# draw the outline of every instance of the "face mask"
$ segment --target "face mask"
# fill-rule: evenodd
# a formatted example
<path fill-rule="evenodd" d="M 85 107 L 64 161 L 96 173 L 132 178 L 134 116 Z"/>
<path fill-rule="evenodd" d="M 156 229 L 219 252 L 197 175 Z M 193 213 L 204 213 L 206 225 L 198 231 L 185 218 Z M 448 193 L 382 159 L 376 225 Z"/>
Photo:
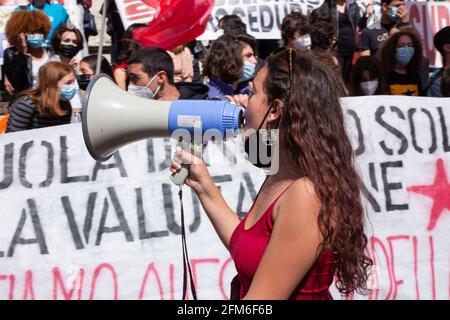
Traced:
<path fill-rule="evenodd" d="M 398 16 L 397 15 L 399 8 L 397 7 L 390 7 L 390 11 L 389 16 L 391 19 L 392 20 L 395 22 L 398 20 Z"/>
<path fill-rule="evenodd" d="M 71 84 L 72 85 L 63 85 L 60 90 L 60 100 L 64 101 L 68 101 L 72 99 L 74 96 L 76 92 L 76 88 L 75 85 Z"/>
<path fill-rule="evenodd" d="M 25 37 L 27 38 L 27 43 L 30 47 L 37 48 L 41 48 L 44 46 L 45 42 L 45 40 L 43 34 L 29 34 Z"/>
<path fill-rule="evenodd" d="M 59 52 L 60 50 L 61 55 L 65 57 L 72 58 L 79 52 L 79 50 L 77 46 L 69 45 L 60 45 Z"/>
<path fill-rule="evenodd" d="M 248 160 L 255 166 L 259 168 L 270 168 L 272 163 L 272 143 L 268 143 L 264 136 L 260 131 L 262 126 L 268 115 L 271 109 L 270 107 L 264 117 L 257 130 L 249 135 L 246 139 L 244 145 L 244 149 Z M 252 144 L 252 148 L 250 147 L 250 143 Z M 256 143 L 256 149 L 254 146 Z"/>
<path fill-rule="evenodd" d="M 255 74 L 256 69 L 256 65 L 252 63 L 245 61 L 244 60 L 244 64 L 243 73 L 240 79 L 239 78 L 239 82 L 242 82 L 247 81 L 253 78 Z"/>
<path fill-rule="evenodd" d="M 91 79 L 91 76 L 88 74 L 82 74 L 77 76 L 77 81 L 79 86 L 81 90 L 86 91 L 86 90 Z"/>
<path fill-rule="evenodd" d="M 400 48 L 397 48 L 396 51 L 396 59 L 400 65 L 406 66 L 411 60 L 415 53 L 415 51 L 414 47 L 404 47 Z"/>
<path fill-rule="evenodd" d="M 370 81 L 361 82 L 360 85 L 361 89 L 365 95 L 373 95 L 376 91 L 378 87 L 379 82 L 376 78 L 376 80 Z"/>
<path fill-rule="evenodd" d="M 311 45 L 311 40 L 310 35 L 304 35 L 297 38 L 293 41 L 293 44 L 294 48 L 299 50 L 304 51 L 309 50 Z"/>
<path fill-rule="evenodd" d="M 148 87 L 156 78 L 156 74 L 148 83 L 146 86 L 143 86 L 129 85 L 127 91 L 132 94 L 138 96 L 149 99 L 154 99 L 154 98 L 157 94 L 159 91 L 161 86 L 159 86 L 154 94 Z"/>

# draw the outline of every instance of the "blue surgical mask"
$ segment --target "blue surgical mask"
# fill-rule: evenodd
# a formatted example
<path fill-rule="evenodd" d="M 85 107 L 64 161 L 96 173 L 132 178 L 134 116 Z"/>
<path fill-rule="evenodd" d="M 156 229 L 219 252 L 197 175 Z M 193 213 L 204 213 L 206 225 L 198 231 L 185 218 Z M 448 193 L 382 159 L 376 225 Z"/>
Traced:
<path fill-rule="evenodd" d="M 415 51 L 414 47 L 402 47 L 396 49 L 396 59 L 398 63 L 404 66 L 406 66 L 411 60 L 415 53 Z"/>
<path fill-rule="evenodd" d="M 161 86 L 158 86 L 158 87 L 155 93 L 149 88 L 147 87 L 156 79 L 157 73 L 147 84 L 146 86 L 138 86 L 130 84 L 128 87 L 127 91 L 131 94 L 145 98 L 150 99 L 154 99 L 157 94 L 159 91 Z"/>
<path fill-rule="evenodd" d="M 72 99 L 76 93 L 76 89 L 75 85 L 71 84 L 69 85 L 63 85 L 60 90 L 60 100 L 64 101 L 68 101 Z"/>
<path fill-rule="evenodd" d="M 244 64 L 242 76 L 240 77 L 239 82 L 242 82 L 250 80 L 255 77 L 256 65 L 247 61 L 244 61 Z"/>
<path fill-rule="evenodd" d="M 30 47 L 37 48 L 42 48 L 45 44 L 45 40 L 43 34 L 29 34 L 25 37 L 27 38 L 27 43 Z"/>
<path fill-rule="evenodd" d="M 394 22 L 398 20 L 398 16 L 397 15 L 399 8 L 397 7 L 390 7 L 390 11 L 389 15 L 390 17 Z"/>

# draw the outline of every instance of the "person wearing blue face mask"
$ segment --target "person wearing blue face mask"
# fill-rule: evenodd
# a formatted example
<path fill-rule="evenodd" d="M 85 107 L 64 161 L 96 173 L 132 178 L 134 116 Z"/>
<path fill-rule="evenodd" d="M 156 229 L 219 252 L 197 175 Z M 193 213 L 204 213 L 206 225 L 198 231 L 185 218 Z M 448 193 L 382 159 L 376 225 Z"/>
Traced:
<path fill-rule="evenodd" d="M 407 11 L 405 5 L 405 0 L 381 0 L 381 16 L 378 22 L 373 26 L 367 27 L 362 30 L 358 44 L 358 48 L 360 56 L 371 56 L 376 55 L 383 42 L 396 30 L 400 27 L 408 24 L 408 20 Z"/>
<path fill-rule="evenodd" d="M 47 0 L 31 0 L 27 6 L 18 6 L 15 10 L 25 10 L 29 11 L 34 10 L 38 10 L 46 14 L 51 22 L 51 28 L 46 38 L 46 43 L 49 43 L 53 37 L 53 36 L 58 28 L 67 23 L 69 19 L 69 15 L 63 5 L 51 3 Z"/>
<path fill-rule="evenodd" d="M 50 29 L 50 22 L 47 16 L 43 13 L 39 11 L 22 11 L 13 12 L 7 23 L 5 30 L 8 42 L 13 45 L 4 50 L 4 63 L 2 67 L 3 84 L 7 92 L 13 97 L 21 91 L 30 88 L 35 84 L 38 74 L 39 68 L 49 60 L 49 55 L 47 51 L 43 46 L 46 37 Z"/>
<path fill-rule="evenodd" d="M 422 42 L 419 35 L 411 28 L 405 28 L 393 34 L 383 45 L 381 49 L 381 64 L 387 77 L 386 76 L 388 92 L 392 95 L 425 96 L 424 87 L 419 72 L 423 62 L 423 55 L 422 57 L 423 47 Z"/>
<path fill-rule="evenodd" d="M 72 110 L 69 100 L 70 101 L 76 93 L 75 80 L 75 72 L 71 66 L 58 62 L 49 62 L 40 68 L 38 81 L 35 87 L 20 93 L 16 101 L 12 104 L 11 109 L 10 116 L 8 120 L 6 132 L 13 132 L 59 125 L 70 123 Z"/>
<path fill-rule="evenodd" d="M 208 96 L 215 98 L 222 99 L 230 96 L 249 93 L 249 82 L 256 76 L 258 60 L 255 53 L 256 47 L 256 41 L 252 36 L 245 34 L 237 35 L 224 35 L 218 38 L 213 44 L 204 62 L 203 74 L 205 77 L 205 83 L 209 88 Z"/>
<path fill-rule="evenodd" d="M 239 81 L 241 85 L 243 84 L 248 87 L 248 81 L 251 81 L 256 76 L 256 72 L 258 64 L 258 60 L 256 54 L 256 43 L 255 39 L 251 36 L 247 34 L 240 34 L 235 37 L 242 43 L 242 58 L 244 66 L 243 67 L 243 71 Z"/>

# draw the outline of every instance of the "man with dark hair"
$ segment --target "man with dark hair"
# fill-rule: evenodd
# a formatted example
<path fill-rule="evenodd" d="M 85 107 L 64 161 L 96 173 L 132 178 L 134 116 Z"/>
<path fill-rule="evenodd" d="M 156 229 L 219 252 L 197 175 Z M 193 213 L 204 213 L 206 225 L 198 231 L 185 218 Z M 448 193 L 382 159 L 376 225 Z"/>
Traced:
<path fill-rule="evenodd" d="M 158 47 L 149 47 L 138 49 L 128 60 L 127 76 L 130 82 L 128 88 L 128 92 L 145 98 L 159 100 L 198 99 L 207 99 L 208 88 L 204 85 L 199 83 L 174 83 L 174 67 L 172 59 L 166 51 Z"/>
<path fill-rule="evenodd" d="M 405 0 L 381 0 L 381 17 L 379 22 L 372 26 L 364 28 L 361 33 L 358 48 L 360 56 L 366 56 L 375 55 L 380 47 L 382 42 L 388 38 L 393 28 L 398 28 L 406 24 L 407 24 L 407 11 L 405 5 Z"/>
<path fill-rule="evenodd" d="M 434 39 L 434 45 L 439 52 L 442 56 L 443 60 L 443 68 L 439 69 L 432 75 L 430 80 L 428 92 L 428 96 L 435 97 L 439 97 L 443 96 L 443 92 L 441 90 L 441 84 L 442 78 L 444 71 L 450 70 L 450 25 L 442 29 L 435 34 Z"/>

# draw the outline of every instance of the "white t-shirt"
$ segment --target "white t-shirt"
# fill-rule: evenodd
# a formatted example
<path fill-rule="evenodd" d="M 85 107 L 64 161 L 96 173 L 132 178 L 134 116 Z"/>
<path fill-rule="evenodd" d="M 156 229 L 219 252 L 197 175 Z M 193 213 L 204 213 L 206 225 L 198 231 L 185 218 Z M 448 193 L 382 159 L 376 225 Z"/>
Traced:
<path fill-rule="evenodd" d="M 40 67 L 47 63 L 49 61 L 49 57 L 48 53 L 44 51 L 44 54 L 41 59 L 38 60 L 32 59 L 32 74 L 33 86 L 36 84 L 38 77 Z"/>

